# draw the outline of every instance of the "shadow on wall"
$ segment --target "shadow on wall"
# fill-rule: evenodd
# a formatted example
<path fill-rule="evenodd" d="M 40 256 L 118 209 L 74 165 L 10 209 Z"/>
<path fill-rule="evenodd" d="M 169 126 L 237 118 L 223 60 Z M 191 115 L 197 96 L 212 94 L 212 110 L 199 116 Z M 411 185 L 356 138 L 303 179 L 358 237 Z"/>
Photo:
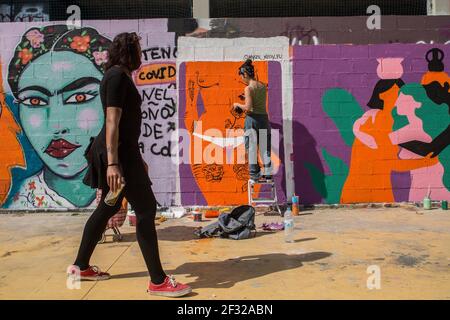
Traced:
<path fill-rule="evenodd" d="M 190 277 L 198 278 L 189 284 L 193 289 L 200 288 L 231 288 L 237 283 L 261 277 L 270 274 L 302 267 L 304 263 L 312 262 L 330 257 L 332 253 L 326 252 L 311 252 L 309 253 L 294 255 L 290 255 L 279 253 L 247 256 L 219 261 L 213 261 L 191 262 L 185 263 L 173 270 L 166 270 L 171 274 L 184 274 Z M 114 279 L 125 278 L 148 277 L 148 272 L 137 272 L 113 276 Z"/>
<path fill-rule="evenodd" d="M 294 162 L 294 177 L 295 191 L 296 195 L 300 196 L 300 200 L 302 204 L 310 204 L 321 203 L 323 198 L 326 198 L 326 193 L 325 176 L 318 174 L 310 174 L 308 168 L 312 165 L 317 173 L 323 173 L 324 169 L 319 155 L 316 148 L 317 144 L 314 138 L 304 125 L 297 121 L 293 121 L 293 133 L 295 142 L 293 146 Z M 325 193 L 324 197 L 315 190 L 323 190 Z"/>

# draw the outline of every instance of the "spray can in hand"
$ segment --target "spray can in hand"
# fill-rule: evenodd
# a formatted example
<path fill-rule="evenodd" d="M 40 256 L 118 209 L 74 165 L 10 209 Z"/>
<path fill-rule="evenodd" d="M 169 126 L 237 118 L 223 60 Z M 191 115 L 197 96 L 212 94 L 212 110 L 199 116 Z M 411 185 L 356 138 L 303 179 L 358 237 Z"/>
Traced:
<path fill-rule="evenodd" d="M 125 186 L 125 182 L 123 179 L 122 182 L 116 192 L 112 192 L 112 190 L 110 190 L 104 200 L 105 204 L 109 206 L 114 206 L 116 203 L 122 191 Z"/>
<path fill-rule="evenodd" d="M 285 238 L 285 242 L 292 243 L 294 242 L 293 236 L 294 232 L 294 220 L 293 218 L 291 209 L 288 206 L 288 208 L 284 214 L 284 228 Z"/>

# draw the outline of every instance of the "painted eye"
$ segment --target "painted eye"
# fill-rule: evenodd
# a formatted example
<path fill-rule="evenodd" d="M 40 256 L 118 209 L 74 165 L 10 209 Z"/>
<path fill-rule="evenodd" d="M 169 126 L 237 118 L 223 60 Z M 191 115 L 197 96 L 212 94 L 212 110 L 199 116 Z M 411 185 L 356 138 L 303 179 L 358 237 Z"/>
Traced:
<path fill-rule="evenodd" d="M 65 103 L 70 104 L 79 104 L 84 103 L 91 100 L 96 97 L 96 95 L 85 93 L 76 93 L 66 99 Z"/>
<path fill-rule="evenodd" d="M 44 99 L 37 97 L 31 97 L 29 98 L 23 99 L 21 102 L 22 104 L 33 107 L 46 106 L 48 105 L 47 101 L 44 100 Z"/>

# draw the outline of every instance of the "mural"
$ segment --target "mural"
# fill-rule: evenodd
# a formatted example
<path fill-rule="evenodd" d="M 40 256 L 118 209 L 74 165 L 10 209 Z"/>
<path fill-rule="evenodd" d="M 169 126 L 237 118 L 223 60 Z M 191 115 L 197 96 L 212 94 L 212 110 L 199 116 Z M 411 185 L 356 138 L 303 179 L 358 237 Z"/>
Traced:
<path fill-rule="evenodd" d="M 81 183 L 87 166 L 83 155 L 91 137 L 96 136 L 103 126 L 103 113 L 99 95 L 99 85 L 104 71 L 105 55 L 110 40 L 100 35 L 93 28 L 86 28 L 70 31 L 64 24 L 28 29 L 15 51 L 9 65 L 8 76 L 9 85 L 16 101 L 20 123 L 26 137 L 42 164 L 41 168 L 22 182 L 14 194 L 10 208 L 63 207 L 88 207 L 95 198 L 95 191 Z"/>
<path fill-rule="evenodd" d="M 308 60 L 309 67 L 298 73 L 298 81 L 306 74 L 314 74 L 315 70 L 327 70 L 329 79 L 319 78 L 314 82 L 315 75 L 309 77 L 314 94 L 308 102 L 294 109 L 294 119 L 299 119 L 302 124 L 320 143 L 320 154 L 317 146 L 310 141 L 307 145 L 309 152 L 299 159 L 295 175 L 308 174 L 317 195 L 310 190 L 299 186 L 298 193 L 308 195 L 310 202 L 320 198 L 329 203 L 421 201 L 427 193 L 434 200 L 450 199 L 448 179 L 448 127 L 450 123 L 449 112 L 449 77 L 444 71 L 444 50 L 427 46 L 394 45 L 389 47 L 339 46 L 322 49 L 321 59 Z M 320 106 L 322 110 L 310 111 L 310 120 L 321 127 L 319 136 L 316 132 L 317 127 L 305 122 L 301 114 L 295 115 L 295 111 Z M 341 53 L 342 64 L 337 65 L 333 59 Z M 331 140 L 331 134 L 341 136 L 341 141 Z M 306 61 L 298 59 L 298 70 Z M 302 137 L 294 135 L 294 144 Z M 299 55 L 306 55 L 305 50 L 299 51 Z M 372 93 L 366 90 L 372 86 Z M 328 120 L 319 124 L 323 118 Z M 347 73 L 346 68 L 354 71 Z"/>
<path fill-rule="evenodd" d="M 28 21 L 1 24 L 0 44 L 0 206 L 9 210 L 90 208 L 95 205 L 95 191 L 80 183 L 87 167 L 83 153 L 91 137 L 96 136 L 103 125 L 104 117 L 98 93 L 109 43 L 119 32 L 136 31 L 141 37 L 143 65 L 132 75 L 143 100 L 140 145 L 143 158 L 147 162 L 156 197 L 160 205 L 230 205 L 246 203 L 248 170 L 243 143 L 243 116 L 231 111 L 232 103 L 241 101 L 244 86 L 236 72 L 238 65 L 248 58 L 254 59 L 259 79 L 268 85 L 268 111 L 272 129 L 272 153 L 279 199 L 283 204 L 295 191 L 302 204 L 409 201 L 421 201 L 428 193 L 433 200 L 450 199 L 449 143 L 450 139 L 449 98 L 449 29 L 446 17 L 384 17 L 382 30 L 374 32 L 365 31 L 366 17 L 231 19 L 155 19 L 110 21 L 102 20 L 85 21 L 82 28 L 71 30 L 58 22 L 39 22 L 46 19 L 46 7 L 36 11 L 30 24 L 27 8 L 19 7 L 12 10 L 0 5 L 0 16 L 3 21 Z M 178 143 L 170 136 L 185 128 L 186 136 L 179 137 Z"/>
<path fill-rule="evenodd" d="M 174 204 L 176 189 L 176 176 L 177 168 L 171 138 L 171 134 L 176 130 L 177 114 L 177 103 L 176 64 L 177 50 L 173 44 L 173 33 L 164 33 L 159 36 L 158 46 L 148 46 L 143 48 L 143 63 L 140 69 L 135 72 L 134 79 L 142 98 L 142 120 L 140 146 L 144 160 L 150 165 L 149 172 L 151 177 L 156 198 L 160 205 L 170 206 Z"/>
<path fill-rule="evenodd" d="M 83 153 L 91 138 L 99 134 L 104 122 L 104 116 L 99 95 L 99 85 L 104 73 L 103 65 L 107 60 L 107 49 L 115 32 L 107 26 L 108 37 L 104 35 L 105 24 L 100 20 L 91 24 L 97 26 L 70 30 L 65 25 L 45 24 L 29 28 L 21 34 L 19 43 L 13 43 L 13 37 L 1 39 L 11 48 L 10 55 L 2 59 L 4 68 L 1 95 L 0 131 L 2 135 L 2 149 L 8 152 L 0 152 L 0 203 L 6 209 L 56 209 L 89 208 L 95 206 L 95 191 L 81 183 L 87 166 Z M 173 45 L 173 35 L 165 32 L 165 37 L 158 36 L 152 41 L 143 36 L 143 67 L 133 75 L 143 98 L 143 124 L 140 145 L 144 159 L 151 164 L 165 163 L 160 169 L 149 172 L 157 189 L 157 197 L 160 204 L 171 204 L 174 198 L 176 175 L 176 167 L 170 160 L 171 148 L 167 133 L 175 129 L 176 107 L 175 59 L 177 50 Z M 151 20 L 155 29 L 164 26 L 165 20 Z M 3 24 L 6 31 L 16 32 L 13 24 Z M 128 28 L 137 30 L 140 25 L 131 23 Z M 116 34 L 123 31 L 116 26 Z"/>
<path fill-rule="evenodd" d="M 200 202 L 194 197 L 203 197 L 200 203 L 208 205 L 227 205 L 247 203 L 247 189 L 249 176 L 248 161 L 245 156 L 244 141 L 244 126 L 245 114 L 236 113 L 233 109 L 233 102 L 241 102 L 244 98 L 244 91 L 245 85 L 237 74 L 238 69 L 242 62 L 189 62 L 181 64 L 180 71 L 184 75 L 180 81 L 183 86 L 180 90 L 180 128 L 188 129 L 190 137 L 188 164 L 181 165 L 180 175 L 185 181 L 182 185 L 182 203 L 196 203 Z M 274 123 L 274 115 L 280 114 L 281 110 L 276 111 L 277 106 L 281 105 L 281 80 L 279 76 L 281 68 L 279 63 L 275 62 L 260 61 L 255 63 L 256 76 L 258 80 L 268 85 L 268 103 L 267 108 L 270 121 Z M 279 150 L 273 150 L 272 161 L 274 172 L 281 176 L 278 169 L 280 165 Z M 276 125 L 275 120 L 275 127 L 280 129 L 280 124 Z M 258 188 L 256 192 L 263 191 Z M 195 182 L 191 179 L 193 175 Z"/>
<path fill-rule="evenodd" d="M 12 176 L 11 169 L 14 167 L 25 167 L 25 160 L 20 143 L 17 137 L 21 130 L 14 118 L 6 103 L 5 94 L 3 87 L 1 64 L 1 56 L 0 59 L 0 135 L 1 139 L 0 154 L 0 206 L 3 205 L 10 190 L 11 186 Z"/>

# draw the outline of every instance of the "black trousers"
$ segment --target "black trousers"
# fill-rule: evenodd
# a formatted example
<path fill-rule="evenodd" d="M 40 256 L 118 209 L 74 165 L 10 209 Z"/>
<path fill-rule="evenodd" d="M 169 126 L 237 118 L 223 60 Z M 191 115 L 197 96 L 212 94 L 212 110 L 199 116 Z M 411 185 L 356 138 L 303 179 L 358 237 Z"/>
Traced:
<path fill-rule="evenodd" d="M 86 269 L 89 265 L 89 261 L 95 248 L 105 229 L 108 221 L 120 208 L 124 196 L 134 209 L 136 216 L 136 230 L 137 240 L 144 258 L 151 280 L 155 284 L 159 284 L 163 282 L 166 276 L 162 268 L 160 259 L 155 225 L 156 205 L 156 199 L 153 193 L 150 180 L 144 166 L 139 150 L 135 150 L 119 156 L 126 184 L 115 206 L 109 206 L 104 203 L 104 199 L 109 191 L 109 188 L 106 182 L 102 183 L 102 195 L 100 203 L 88 220 L 85 226 L 80 246 L 76 260 L 74 264 L 82 270 Z"/>

